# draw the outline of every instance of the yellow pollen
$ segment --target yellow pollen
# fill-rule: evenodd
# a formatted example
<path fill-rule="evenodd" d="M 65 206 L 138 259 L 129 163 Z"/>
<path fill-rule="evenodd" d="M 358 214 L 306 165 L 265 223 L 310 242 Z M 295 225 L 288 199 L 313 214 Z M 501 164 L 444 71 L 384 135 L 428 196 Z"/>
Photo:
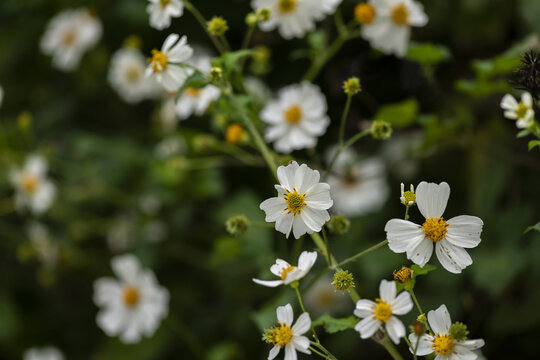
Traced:
<path fill-rule="evenodd" d="M 162 8 L 164 8 L 169 4 L 171 0 L 160 0 L 160 4 Z"/>
<path fill-rule="evenodd" d="M 167 66 L 168 60 L 167 55 L 163 52 L 153 48 L 152 53 L 152 58 L 148 60 L 151 62 L 153 70 L 156 72 L 162 72 Z"/>
<path fill-rule="evenodd" d="M 405 199 L 405 204 L 409 204 L 410 202 L 414 202 L 416 201 L 416 197 L 415 193 L 410 191 L 405 191 L 407 192 L 404 192 L 403 196 Z"/>
<path fill-rule="evenodd" d="M 295 267 L 290 265 L 290 266 L 284 269 L 281 274 L 281 279 L 284 280 L 285 280 L 288 274 L 295 269 L 297 268 Z"/>
<path fill-rule="evenodd" d="M 76 34 L 74 30 L 69 30 L 65 32 L 62 37 L 62 42 L 65 46 L 69 46 L 73 45 L 76 39 Z"/>
<path fill-rule="evenodd" d="M 436 333 L 435 338 L 434 337 L 432 346 L 435 350 L 436 354 L 447 355 L 451 353 L 454 347 L 454 343 L 452 339 L 451 339 L 449 335 L 439 335 L 439 333 Z"/>
<path fill-rule="evenodd" d="M 296 9 L 298 0 L 279 0 L 279 5 L 278 3 L 279 8 L 279 12 L 283 14 L 287 14 L 292 12 Z"/>
<path fill-rule="evenodd" d="M 198 97 L 200 95 L 201 91 L 200 89 L 192 88 L 193 87 L 188 87 L 185 91 L 186 94 L 192 97 Z"/>
<path fill-rule="evenodd" d="M 33 193 L 37 190 L 40 181 L 38 177 L 32 174 L 23 174 L 21 179 L 21 183 L 23 190 L 29 193 Z"/>
<path fill-rule="evenodd" d="M 525 104 L 521 103 L 519 103 L 518 107 L 515 112 L 516 116 L 519 118 L 517 119 L 524 119 L 529 109 L 528 108 Z"/>
<path fill-rule="evenodd" d="M 403 267 L 399 270 L 394 270 L 393 274 L 394 276 L 394 280 L 398 281 L 399 283 L 403 284 L 411 280 L 414 271 L 409 268 L 402 266 Z"/>
<path fill-rule="evenodd" d="M 293 188 L 294 192 L 291 192 L 287 190 L 287 195 L 282 197 L 287 201 L 287 207 L 282 211 L 288 211 L 287 214 L 292 213 L 293 213 L 293 216 L 297 215 L 301 213 L 303 207 L 308 205 L 304 201 L 306 194 L 300 195 L 295 188 Z"/>
<path fill-rule="evenodd" d="M 366 25 L 367 25 L 371 24 L 374 20 L 376 15 L 376 11 L 373 5 L 366 3 L 360 3 L 355 7 L 354 11 L 356 20 L 361 24 Z"/>
<path fill-rule="evenodd" d="M 123 298 L 124 302 L 127 307 L 132 307 L 136 306 L 139 302 L 140 298 L 140 295 L 138 289 L 134 287 L 130 286 L 126 286 L 123 291 Z"/>
<path fill-rule="evenodd" d="M 237 144 L 241 141 L 244 134 L 244 129 L 241 125 L 237 124 L 232 124 L 228 126 L 225 136 L 227 142 L 231 144 Z"/>
<path fill-rule="evenodd" d="M 375 309 L 374 314 L 376 319 L 383 323 L 386 323 L 388 319 L 392 316 L 392 309 L 389 304 L 384 301 L 381 299 L 377 298 L 376 301 L 378 303 Z"/>
<path fill-rule="evenodd" d="M 442 217 L 440 218 L 430 218 L 426 219 L 426 220 L 422 226 L 426 236 L 435 243 L 436 243 L 443 239 L 447 232 L 448 223 L 444 221 Z"/>
<path fill-rule="evenodd" d="M 141 75 L 141 74 L 137 67 L 132 66 L 128 68 L 127 68 L 125 72 L 125 76 L 129 83 L 135 83 L 140 79 Z"/>
<path fill-rule="evenodd" d="M 292 329 L 284 323 L 280 323 L 280 326 L 275 328 L 271 329 L 268 335 L 268 338 L 270 342 L 280 347 L 283 347 L 291 342 L 292 338 Z"/>
<path fill-rule="evenodd" d="M 395 23 L 399 25 L 407 25 L 408 23 L 408 19 L 409 15 L 408 14 L 408 10 L 405 4 L 403 3 L 400 4 L 393 8 L 392 13 L 392 18 Z"/>
<path fill-rule="evenodd" d="M 294 105 L 290 107 L 284 112 L 285 120 L 290 124 L 296 124 L 301 120 L 302 116 L 302 110 L 299 105 Z"/>

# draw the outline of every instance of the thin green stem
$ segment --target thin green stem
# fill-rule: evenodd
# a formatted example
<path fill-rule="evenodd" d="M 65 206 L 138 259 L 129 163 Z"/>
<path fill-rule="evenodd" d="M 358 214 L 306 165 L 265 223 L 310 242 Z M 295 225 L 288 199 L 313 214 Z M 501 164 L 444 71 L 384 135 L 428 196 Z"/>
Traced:
<path fill-rule="evenodd" d="M 207 26 L 207 22 L 202 15 L 196 8 L 192 3 L 187 0 L 183 0 L 184 5 L 187 10 L 192 13 L 192 14 L 202 27 L 209 37 L 218 51 L 222 54 L 226 51 L 225 50 L 222 45 L 217 38 L 208 31 Z"/>
<path fill-rule="evenodd" d="M 253 35 L 256 27 L 254 24 L 253 26 L 249 26 L 249 27 L 244 38 L 242 45 L 242 49 L 247 49 L 249 46 Z"/>
<path fill-rule="evenodd" d="M 332 259 L 330 256 L 330 251 L 328 239 L 323 225 L 322 230 L 323 238 L 327 252 L 327 261 L 330 267 L 332 268 L 333 264 Z"/>
<path fill-rule="evenodd" d="M 339 146 L 331 161 L 329 166 L 325 174 L 325 176 L 323 180 L 326 180 L 329 175 L 331 174 L 337 160 L 343 151 L 350 147 L 351 146 L 357 141 L 362 138 L 371 133 L 371 129 L 368 129 L 358 133 L 354 136 L 348 140 L 341 146 Z"/>
<path fill-rule="evenodd" d="M 329 60 L 333 58 L 346 41 L 348 39 L 344 35 L 340 34 L 323 54 L 321 57 L 317 57 L 312 64 L 302 79 L 312 82 L 318 75 L 324 66 Z"/>
<path fill-rule="evenodd" d="M 340 147 L 343 146 L 344 141 L 345 127 L 351 103 L 352 97 L 352 95 L 348 95 L 344 110 L 342 116 L 340 124 L 340 129 L 339 134 L 338 143 Z"/>
<path fill-rule="evenodd" d="M 377 244 L 372 246 L 369 248 L 365 250 L 344 260 L 336 266 L 341 267 L 348 263 L 355 261 L 361 257 L 385 245 L 388 243 L 388 240 L 384 240 Z"/>
<path fill-rule="evenodd" d="M 329 359 L 328 356 L 322 353 L 317 350 L 312 346 L 310 346 L 309 349 L 314 353 L 326 359 Z"/>
<path fill-rule="evenodd" d="M 231 50 L 231 48 L 225 36 L 224 35 L 220 35 L 222 36 L 219 36 L 219 38 L 222 42 L 225 48 L 225 50 L 230 52 Z"/>
<path fill-rule="evenodd" d="M 303 312 L 306 312 L 301 296 L 300 292 L 298 288 L 298 286 L 293 286 L 293 287 L 295 291 L 300 305 Z"/>
<path fill-rule="evenodd" d="M 385 333 L 385 336 L 383 340 L 379 342 L 386 350 L 392 357 L 395 360 L 403 360 L 403 358 L 401 355 L 397 350 L 394 345 Z"/>
<path fill-rule="evenodd" d="M 408 211 L 409 213 L 409 207 L 411 206 L 406 205 L 406 210 L 404 219 L 407 220 L 409 220 L 409 216 Z"/>
<path fill-rule="evenodd" d="M 424 314 L 424 313 L 421 308 L 417 299 L 412 288 L 410 290 L 409 288 L 409 293 L 410 293 L 420 314 Z"/>

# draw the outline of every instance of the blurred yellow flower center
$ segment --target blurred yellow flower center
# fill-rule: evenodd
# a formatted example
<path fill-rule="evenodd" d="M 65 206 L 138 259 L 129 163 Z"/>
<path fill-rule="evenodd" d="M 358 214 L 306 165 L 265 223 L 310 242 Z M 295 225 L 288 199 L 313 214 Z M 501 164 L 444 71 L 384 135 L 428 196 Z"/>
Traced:
<path fill-rule="evenodd" d="M 293 215 L 297 215 L 301 213 L 302 208 L 307 205 L 304 200 L 306 195 L 307 194 L 300 195 L 297 191 L 297 190 L 293 188 L 294 192 L 287 191 L 287 195 L 283 196 L 287 202 L 287 207 L 283 210 L 289 212 L 286 214 L 293 213 Z"/>
<path fill-rule="evenodd" d="M 141 75 L 141 74 L 137 67 L 132 66 L 132 67 L 127 68 L 125 72 L 126 80 L 127 78 L 128 82 L 135 83 L 140 79 Z"/>
<path fill-rule="evenodd" d="M 392 13 L 392 18 L 395 23 L 399 25 L 407 25 L 408 23 L 408 19 L 409 15 L 408 14 L 408 10 L 405 4 L 403 3 L 400 4 L 393 8 Z"/>
<path fill-rule="evenodd" d="M 225 137 L 227 142 L 232 144 L 236 144 L 240 142 L 241 141 L 244 134 L 244 129 L 241 125 L 237 124 L 232 124 L 228 126 Z"/>
<path fill-rule="evenodd" d="M 354 11 L 356 20 L 361 24 L 366 25 L 371 24 L 374 20 L 376 15 L 376 11 L 373 5 L 366 3 L 360 3 L 355 7 Z"/>
<path fill-rule="evenodd" d="M 284 115 L 287 122 L 291 124 L 296 124 L 301 120 L 302 116 L 302 109 L 297 105 L 293 105 L 286 110 Z"/>
<path fill-rule="evenodd" d="M 172 0 L 160 0 L 161 7 L 163 8 L 167 6 L 170 2 Z"/>
<path fill-rule="evenodd" d="M 152 57 L 150 60 L 152 67 L 155 72 L 162 72 L 167 66 L 168 61 L 167 56 L 164 52 L 153 49 L 152 52 Z"/>
<path fill-rule="evenodd" d="M 192 97 L 196 97 L 200 95 L 201 91 L 200 89 L 192 88 L 193 87 L 188 87 L 185 91 L 186 94 Z"/>
<path fill-rule="evenodd" d="M 24 191 L 28 192 L 29 193 L 34 193 L 37 189 L 39 185 L 40 179 L 36 176 L 32 174 L 23 174 L 21 178 L 21 185 Z"/>
<path fill-rule="evenodd" d="M 289 266 L 282 271 L 281 275 L 281 279 L 284 280 L 285 280 L 288 274 L 295 269 L 296 269 L 296 266 L 289 265 Z"/>
<path fill-rule="evenodd" d="M 291 13 L 292 12 L 296 9 L 298 0 L 279 0 L 279 5 L 278 3 L 279 9 L 279 11 L 283 14 Z"/>
<path fill-rule="evenodd" d="M 76 33 L 72 28 L 64 33 L 61 40 L 64 45 L 66 46 L 70 46 L 74 44 L 76 37 Z"/>
<path fill-rule="evenodd" d="M 392 309 L 389 304 L 384 301 L 381 299 L 376 299 L 377 305 L 374 312 L 375 318 L 381 322 L 386 323 L 386 322 L 392 315 Z"/>
<path fill-rule="evenodd" d="M 267 336 L 268 341 L 280 347 L 283 347 L 291 342 L 292 338 L 292 328 L 283 323 L 280 323 L 280 326 L 272 329 L 268 331 Z"/>
<path fill-rule="evenodd" d="M 449 335 L 440 335 L 437 333 L 434 338 L 432 346 L 437 354 L 443 355 L 447 355 L 450 354 L 454 347 L 454 345 L 453 341 L 450 337 Z"/>
<path fill-rule="evenodd" d="M 405 199 L 405 204 L 409 204 L 411 202 L 415 203 L 416 197 L 415 193 L 410 191 L 405 191 L 407 192 L 404 192 L 403 196 Z"/>
<path fill-rule="evenodd" d="M 520 119 L 526 118 L 525 117 L 528 111 L 528 107 L 524 104 L 523 103 L 519 103 L 518 107 L 515 112 L 517 117 Z"/>
<path fill-rule="evenodd" d="M 422 226 L 426 236 L 431 240 L 436 243 L 443 239 L 447 232 L 447 227 L 449 224 L 443 220 L 442 216 L 441 218 L 430 218 L 426 219 L 426 220 Z"/>
<path fill-rule="evenodd" d="M 138 289 L 132 286 L 126 286 L 123 291 L 123 298 L 124 302 L 127 307 L 132 307 L 136 306 L 139 302 L 140 298 L 140 295 Z"/>

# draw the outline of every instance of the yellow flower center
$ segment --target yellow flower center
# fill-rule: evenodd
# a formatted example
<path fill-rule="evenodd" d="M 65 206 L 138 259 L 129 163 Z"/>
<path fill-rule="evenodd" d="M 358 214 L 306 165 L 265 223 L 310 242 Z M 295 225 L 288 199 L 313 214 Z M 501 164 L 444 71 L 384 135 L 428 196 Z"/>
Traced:
<path fill-rule="evenodd" d="M 373 5 L 366 3 L 360 3 L 355 7 L 354 11 L 356 20 L 361 24 L 366 25 L 367 25 L 371 24 L 374 20 L 376 15 L 376 11 Z"/>
<path fill-rule="evenodd" d="M 408 19 L 409 15 L 408 14 L 408 10 L 405 4 L 403 3 L 400 4 L 393 8 L 392 13 L 392 18 L 395 23 L 399 25 L 407 25 L 408 23 Z"/>
<path fill-rule="evenodd" d="M 272 329 L 268 331 L 267 337 L 268 341 L 280 347 L 283 347 L 291 342 L 292 338 L 292 328 L 283 323 L 280 323 L 280 326 Z"/>
<path fill-rule="evenodd" d="M 151 62 L 153 70 L 158 73 L 163 71 L 167 66 L 168 60 L 167 55 L 163 52 L 153 48 L 152 53 L 152 57 L 149 61 Z"/>
<path fill-rule="evenodd" d="M 281 279 L 284 280 L 285 280 L 288 274 L 295 269 L 296 269 L 296 266 L 289 265 L 289 266 L 282 271 L 281 275 Z"/>
<path fill-rule="evenodd" d="M 186 94 L 192 97 L 198 97 L 200 95 L 201 91 L 200 89 L 192 88 L 193 87 L 188 87 L 185 91 Z"/>
<path fill-rule="evenodd" d="M 394 270 L 393 274 L 394 276 L 394 280 L 398 281 L 399 283 L 403 284 L 411 280 L 414 271 L 407 267 L 403 266 L 400 270 Z"/>
<path fill-rule="evenodd" d="M 405 204 L 409 204 L 411 202 L 415 203 L 414 202 L 416 201 L 416 197 L 415 193 L 410 191 L 405 191 L 407 192 L 404 192 L 403 196 L 405 199 Z"/>
<path fill-rule="evenodd" d="M 278 3 L 279 8 L 279 12 L 283 14 L 287 14 L 292 12 L 296 9 L 298 0 L 279 0 L 279 5 Z"/>
<path fill-rule="evenodd" d="M 40 181 L 40 179 L 36 176 L 32 174 L 23 174 L 21 178 L 21 185 L 24 191 L 28 192 L 29 193 L 34 193 L 37 189 L 39 185 Z"/>
<path fill-rule="evenodd" d="M 125 76 L 129 83 L 134 83 L 138 82 L 141 76 L 141 74 L 137 67 L 133 66 L 130 67 L 125 70 Z"/>
<path fill-rule="evenodd" d="M 140 295 L 138 289 L 132 286 L 126 286 L 123 291 L 123 298 L 124 302 L 127 307 L 132 307 L 136 306 L 139 302 L 140 298 Z"/>
<path fill-rule="evenodd" d="M 227 142 L 231 144 L 237 144 L 242 140 L 244 133 L 244 129 L 241 125 L 237 124 L 232 124 L 228 126 L 225 137 Z"/>
<path fill-rule="evenodd" d="M 376 299 L 377 305 L 375 309 L 374 314 L 376 319 L 383 323 L 386 323 L 388 319 L 392 316 L 392 309 L 389 304 L 384 301 L 381 299 Z"/>
<path fill-rule="evenodd" d="M 160 0 L 160 4 L 162 8 L 164 8 L 169 4 L 171 0 Z"/>
<path fill-rule="evenodd" d="M 422 226 L 426 236 L 435 243 L 436 243 L 443 239 L 447 232 L 448 223 L 444 221 L 442 217 L 440 218 L 430 218 L 426 219 L 426 220 Z"/>
<path fill-rule="evenodd" d="M 292 124 L 296 124 L 301 120 L 302 116 L 302 109 L 297 105 L 293 105 L 287 109 L 284 113 L 285 119 L 288 123 Z"/>
<path fill-rule="evenodd" d="M 282 211 L 288 211 L 287 214 L 293 213 L 293 216 L 300 214 L 303 207 L 308 205 L 304 201 L 306 194 L 300 195 L 295 188 L 293 188 L 294 192 L 291 192 L 287 190 L 287 195 L 282 197 L 287 201 L 287 207 Z"/>
<path fill-rule="evenodd" d="M 521 103 L 519 103 L 518 107 L 515 112 L 515 113 L 519 120 L 525 118 L 526 115 L 529 109 L 525 104 Z"/>
<path fill-rule="evenodd" d="M 451 339 L 449 335 L 439 335 L 439 333 L 436 333 L 435 338 L 434 337 L 432 346 L 437 354 L 446 355 L 451 353 L 454 347 L 454 343 L 452 339 Z"/>
<path fill-rule="evenodd" d="M 76 33 L 72 28 L 64 33 L 61 40 L 62 42 L 65 46 L 69 46 L 73 45 L 76 39 Z"/>

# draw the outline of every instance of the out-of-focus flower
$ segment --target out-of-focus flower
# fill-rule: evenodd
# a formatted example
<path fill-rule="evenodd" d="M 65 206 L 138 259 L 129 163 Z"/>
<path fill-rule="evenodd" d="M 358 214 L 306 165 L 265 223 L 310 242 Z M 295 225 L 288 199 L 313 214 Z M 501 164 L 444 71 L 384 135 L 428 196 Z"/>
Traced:
<path fill-rule="evenodd" d="M 100 278 L 94 282 L 94 302 L 101 308 L 96 319 L 97 323 L 108 336 L 120 336 L 120 340 L 125 343 L 135 343 L 140 341 L 141 337 L 151 337 L 157 329 L 161 321 L 167 316 L 168 310 L 169 294 L 167 290 L 159 285 L 152 270 L 143 270 L 138 260 L 134 255 L 125 255 L 113 258 L 111 266 L 118 279 L 110 278 Z"/>
<path fill-rule="evenodd" d="M 56 196 L 57 188 L 47 177 L 47 173 L 48 165 L 46 159 L 39 155 L 31 155 L 26 158 L 23 168 L 13 168 L 10 172 L 9 176 L 11 184 L 15 187 L 15 209 L 20 210 L 27 208 L 34 214 L 41 214 L 47 210 L 52 204 Z"/>
<path fill-rule="evenodd" d="M 406 329 L 402 322 L 394 315 L 406 315 L 413 307 L 413 303 L 410 294 L 405 291 L 396 296 L 396 283 L 393 281 L 382 280 L 380 284 L 380 298 L 376 299 L 376 302 L 370 300 L 364 299 L 359 300 L 356 304 L 355 315 L 363 319 L 355 326 L 355 330 L 360 333 L 361 338 L 365 339 L 373 336 L 384 324 L 386 333 L 395 344 L 399 343 L 401 337 L 406 336 Z"/>
<path fill-rule="evenodd" d="M 232 123 L 234 124 L 231 124 L 227 127 L 225 135 L 225 139 L 228 143 L 233 144 L 239 144 L 246 141 L 249 137 L 243 126 L 237 123 Z"/>
<path fill-rule="evenodd" d="M 226 20 L 222 17 L 218 16 L 214 16 L 212 19 L 207 22 L 207 30 L 210 34 L 218 36 L 220 36 L 224 35 L 229 28 Z"/>
<path fill-rule="evenodd" d="M 188 45 L 186 36 L 181 37 L 177 34 L 170 34 L 165 41 L 160 51 L 156 49 L 152 50 L 152 56 L 149 60 L 149 64 L 146 70 L 146 75 L 155 77 L 158 83 L 162 85 L 167 92 L 176 92 L 183 84 L 188 76 L 188 72 L 179 65 L 190 59 L 193 53 L 192 48 Z"/>
<path fill-rule="evenodd" d="M 372 47 L 388 54 L 394 54 L 399 57 L 403 57 L 407 52 L 410 36 L 410 27 L 421 27 L 426 25 L 428 21 L 428 17 L 424 12 L 422 4 L 413 0 L 370 0 L 369 2 L 359 5 L 355 10 L 356 19 L 362 24 L 362 34 L 363 38 L 370 42 Z"/>
<path fill-rule="evenodd" d="M 500 105 L 504 112 L 505 117 L 512 120 L 516 120 L 516 126 L 519 128 L 526 128 L 531 125 L 534 119 L 535 114 L 533 108 L 533 99 L 530 93 L 524 92 L 521 97 L 521 102 L 518 103 L 516 99 L 510 94 L 506 94 L 503 98 Z"/>
<path fill-rule="evenodd" d="M 317 257 L 317 253 L 304 251 L 299 257 L 298 262 L 298 266 L 294 266 L 281 259 L 277 259 L 275 264 L 271 266 L 270 271 L 276 276 L 281 278 L 281 280 L 274 280 L 270 281 L 255 279 L 252 280 L 258 284 L 269 287 L 276 287 L 280 285 L 287 285 L 306 276 L 316 262 Z"/>
<path fill-rule="evenodd" d="M 149 14 L 149 18 L 150 26 L 158 30 L 162 30 L 169 27 L 171 24 L 171 18 L 177 18 L 183 16 L 184 3 L 180 0 L 147 0 L 150 2 L 147 6 L 147 13 Z"/>
<path fill-rule="evenodd" d="M 39 258 L 43 263 L 44 267 L 54 267 L 56 264 L 58 259 L 59 251 L 58 247 L 51 239 L 49 231 L 44 225 L 38 222 L 31 222 L 27 228 L 27 233 L 33 248 L 36 252 Z"/>
<path fill-rule="evenodd" d="M 180 155 L 184 153 L 186 149 L 186 145 L 184 140 L 176 136 L 170 136 L 160 141 L 156 146 L 154 150 L 155 156 L 159 159 L 165 159 L 175 155 Z"/>
<path fill-rule="evenodd" d="M 82 55 L 89 49 L 96 45 L 102 34 L 102 25 L 98 18 L 87 9 L 82 8 L 74 10 L 72 9 L 63 11 L 50 20 L 43 36 L 40 44 L 42 52 L 53 57 L 53 65 L 57 68 L 64 71 L 70 71 L 75 70 L 78 66 Z"/>
<path fill-rule="evenodd" d="M 445 269 L 453 273 L 460 273 L 465 268 L 472 263 L 472 259 L 464 248 L 474 248 L 481 242 L 480 236 L 483 224 L 482 220 L 478 217 L 465 215 L 457 216 L 445 221 L 442 216 L 447 205 L 450 192 L 450 187 L 445 181 L 440 184 L 421 182 L 416 189 L 416 203 L 419 210 L 426 219 L 423 225 L 418 225 L 406 220 L 398 219 L 392 219 L 386 223 L 385 229 L 390 249 L 397 253 L 407 252 L 407 258 L 422 267 L 428 262 L 432 255 L 434 244 L 437 257 Z"/>
<path fill-rule="evenodd" d="M 37 348 L 31 348 L 25 351 L 23 355 L 23 360 L 65 360 L 64 356 L 61 351 L 56 348 L 57 347 L 48 346 L 47 347 Z"/>
<path fill-rule="evenodd" d="M 326 221 L 330 219 L 328 210 L 333 204 L 330 194 L 330 186 L 326 183 L 319 183 L 320 175 L 318 171 L 310 169 L 305 163 L 300 166 L 294 161 L 287 166 L 280 166 L 277 170 L 277 174 L 280 185 L 274 185 L 277 191 L 279 196 L 268 199 L 261 203 L 260 207 L 266 214 L 266 222 L 276 222 L 275 227 L 277 231 L 284 233 L 288 237 L 292 229 L 294 235 L 297 239 L 305 233 L 319 232 Z"/>
<path fill-rule="evenodd" d="M 252 0 L 252 7 L 257 11 L 264 9 L 270 9 L 270 15 L 267 21 L 263 21 L 259 23 L 261 30 L 266 31 L 273 31 L 276 27 L 283 38 L 290 39 L 296 37 L 298 38 L 303 37 L 306 33 L 315 29 L 315 22 L 321 20 L 327 15 L 332 14 L 341 2 L 341 0 Z"/>
<path fill-rule="evenodd" d="M 343 311 L 348 311 L 350 302 L 348 295 L 345 295 L 340 292 L 336 292 L 335 287 L 330 283 L 334 280 L 329 276 L 324 276 L 317 280 L 313 286 L 309 288 L 303 297 L 306 306 L 314 316 L 326 313 L 334 314 Z"/>
<path fill-rule="evenodd" d="M 265 137 L 267 141 L 271 142 L 275 141 L 274 146 L 275 150 L 283 153 L 289 153 L 294 150 L 312 147 L 317 144 L 317 137 L 324 134 L 330 122 L 327 112 L 327 102 L 319 87 L 308 82 L 304 82 L 300 84 L 289 86 L 281 90 L 278 94 L 278 99 L 270 102 L 262 111 L 260 116 L 263 121 L 269 124 L 265 132 Z"/>
<path fill-rule="evenodd" d="M 176 129 L 179 119 L 176 110 L 175 93 L 164 93 L 164 95 L 160 106 L 157 112 L 157 118 L 161 129 L 166 133 L 170 133 Z"/>

